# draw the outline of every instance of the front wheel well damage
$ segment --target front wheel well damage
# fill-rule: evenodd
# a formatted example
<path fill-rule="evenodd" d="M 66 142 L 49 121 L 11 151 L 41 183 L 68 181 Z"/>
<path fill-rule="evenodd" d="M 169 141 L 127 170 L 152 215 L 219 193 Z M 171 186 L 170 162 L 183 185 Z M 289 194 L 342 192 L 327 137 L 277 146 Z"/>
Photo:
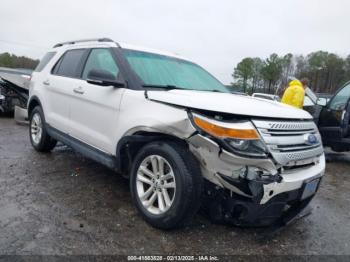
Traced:
<path fill-rule="evenodd" d="M 38 98 L 36 97 L 34 97 L 29 101 L 28 106 L 28 115 L 29 117 L 33 109 L 37 106 L 41 106 L 41 104 Z"/>
<path fill-rule="evenodd" d="M 134 135 L 129 135 L 124 137 L 118 142 L 116 156 L 118 160 L 118 169 L 125 177 L 129 177 L 129 172 L 131 168 L 133 160 L 141 148 L 147 144 L 153 142 L 171 142 L 180 144 L 186 147 L 188 147 L 187 143 L 183 140 L 175 136 L 167 134 L 154 132 L 140 131 L 133 134 Z"/>

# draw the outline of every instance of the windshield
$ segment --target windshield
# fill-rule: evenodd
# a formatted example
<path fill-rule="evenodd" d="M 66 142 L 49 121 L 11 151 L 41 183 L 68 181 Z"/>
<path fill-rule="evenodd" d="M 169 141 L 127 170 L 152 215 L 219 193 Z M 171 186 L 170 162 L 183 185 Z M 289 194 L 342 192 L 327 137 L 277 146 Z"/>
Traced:
<path fill-rule="evenodd" d="M 144 83 L 144 86 L 165 87 L 170 86 L 182 89 L 209 91 L 230 92 L 227 88 L 209 73 L 199 66 L 191 62 L 173 57 L 151 53 L 132 50 L 124 50 L 125 56 L 131 67 Z"/>

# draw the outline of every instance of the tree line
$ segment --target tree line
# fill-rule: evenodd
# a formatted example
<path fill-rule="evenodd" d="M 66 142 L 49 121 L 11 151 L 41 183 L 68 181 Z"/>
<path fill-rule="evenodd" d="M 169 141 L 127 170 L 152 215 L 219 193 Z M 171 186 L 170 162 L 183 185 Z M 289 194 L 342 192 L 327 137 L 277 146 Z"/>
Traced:
<path fill-rule="evenodd" d="M 350 55 L 344 58 L 336 54 L 323 51 L 318 51 L 305 55 L 294 55 L 290 53 L 283 56 L 273 53 L 266 59 L 247 57 L 241 60 L 234 69 L 233 75 L 234 81 L 231 85 L 247 93 L 261 92 L 273 94 L 276 93 L 281 94 L 293 76 L 299 79 L 306 77 L 310 82 L 310 86 L 315 92 L 322 93 L 328 93 L 333 94 L 341 85 L 350 80 Z"/>
<path fill-rule="evenodd" d="M 290 53 L 282 56 L 274 53 L 265 59 L 257 57 L 247 57 L 242 59 L 236 66 L 232 75 L 234 79 L 232 86 L 246 93 L 262 92 L 272 94 L 278 92 L 280 95 L 289 82 L 291 77 L 295 77 L 299 79 L 305 77 L 309 79 L 311 88 L 316 92 L 321 93 L 328 93 L 333 94 L 341 85 L 350 80 L 350 55 L 344 58 L 336 54 L 323 51 L 318 51 L 305 55 L 294 55 Z M 23 56 L 17 56 L 7 52 L 0 54 L 0 67 L 19 68 L 34 69 L 40 61 Z"/>
<path fill-rule="evenodd" d="M 37 65 L 39 62 L 39 60 L 35 60 L 24 56 L 18 56 L 5 52 L 7 53 L 1 53 L 0 56 L 0 67 L 17 68 L 34 69 Z"/>

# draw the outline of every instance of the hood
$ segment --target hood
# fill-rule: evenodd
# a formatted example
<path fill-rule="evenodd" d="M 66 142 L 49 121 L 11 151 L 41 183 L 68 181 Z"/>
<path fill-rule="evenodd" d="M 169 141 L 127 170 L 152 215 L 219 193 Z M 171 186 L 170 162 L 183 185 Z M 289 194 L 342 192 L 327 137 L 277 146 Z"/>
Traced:
<path fill-rule="evenodd" d="M 182 106 L 191 108 L 198 109 L 241 115 L 263 117 L 289 119 L 312 119 L 312 116 L 306 111 L 282 104 L 278 102 L 241 95 L 226 93 L 200 91 L 186 90 L 170 90 L 168 91 L 147 91 L 148 98 L 154 101 L 163 102 L 170 104 Z"/>

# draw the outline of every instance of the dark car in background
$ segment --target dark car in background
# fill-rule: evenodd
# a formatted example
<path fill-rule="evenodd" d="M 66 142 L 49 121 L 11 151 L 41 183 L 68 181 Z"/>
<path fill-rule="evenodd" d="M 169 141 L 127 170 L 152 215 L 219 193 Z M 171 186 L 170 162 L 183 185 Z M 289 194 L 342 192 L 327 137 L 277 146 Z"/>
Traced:
<path fill-rule="evenodd" d="M 322 136 L 324 146 L 329 146 L 333 150 L 339 152 L 346 151 L 350 151 L 350 131 L 349 127 L 350 109 L 350 81 L 343 86 L 336 93 L 329 101 L 320 111 L 319 115 L 316 119 L 319 130 Z"/>
<path fill-rule="evenodd" d="M 313 116 L 314 120 L 318 127 L 321 134 L 324 146 L 329 146 L 332 150 L 337 152 L 350 151 L 350 129 L 349 125 L 350 117 L 350 80 L 338 90 L 335 95 L 323 93 L 318 93 L 314 94 L 310 89 L 306 92 L 303 109 L 309 112 Z M 252 94 L 252 96 L 269 100 L 279 101 L 275 95 L 258 93 Z"/>

